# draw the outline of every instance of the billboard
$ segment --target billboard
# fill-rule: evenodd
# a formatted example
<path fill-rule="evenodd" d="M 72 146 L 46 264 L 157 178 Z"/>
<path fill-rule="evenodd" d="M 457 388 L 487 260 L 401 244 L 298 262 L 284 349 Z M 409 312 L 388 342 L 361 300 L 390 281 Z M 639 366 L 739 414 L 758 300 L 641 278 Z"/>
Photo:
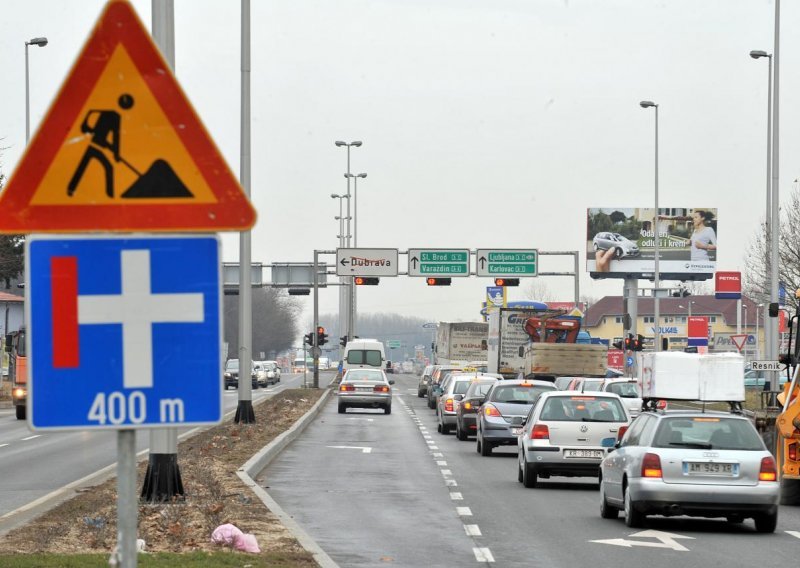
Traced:
<path fill-rule="evenodd" d="M 704 280 L 712 277 L 715 271 L 717 254 L 717 208 L 659 208 L 657 219 L 654 223 L 654 208 L 646 208 L 588 208 L 587 213 L 587 270 L 593 278 L 641 278 L 652 279 L 655 268 L 655 234 L 659 234 L 659 277 L 664 280 Z"/>

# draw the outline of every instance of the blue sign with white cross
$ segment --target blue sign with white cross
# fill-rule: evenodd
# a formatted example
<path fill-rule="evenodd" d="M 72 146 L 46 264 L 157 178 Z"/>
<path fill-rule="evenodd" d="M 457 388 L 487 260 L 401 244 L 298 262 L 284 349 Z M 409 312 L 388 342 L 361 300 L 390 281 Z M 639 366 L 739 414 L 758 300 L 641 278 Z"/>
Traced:
<path fill-rule="evenodd" d="M 81 236 L 52 238 L 39 235 L 30 237 L 26 244 L 27 313 L 28 331 L 29 423 L 33 429 L 112 429 L 217 424 L 222 419 L 221 306 L 221 276 L 220 245 L 218 236 Z"/>

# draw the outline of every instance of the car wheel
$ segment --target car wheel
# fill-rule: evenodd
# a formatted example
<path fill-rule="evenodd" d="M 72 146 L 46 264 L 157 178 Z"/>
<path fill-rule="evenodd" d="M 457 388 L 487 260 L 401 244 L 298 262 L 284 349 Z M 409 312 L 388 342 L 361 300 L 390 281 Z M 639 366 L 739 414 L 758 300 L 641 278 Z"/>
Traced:
<path fill-rule="evenodd" d="M 460 424 L 458 423 L 457 422 L 456 429 L 456 435 L 458 440 L 462 441 L 466 441 L 468 440 L 468 436 L 466 432 L 460 428 Z"/>
<path fill-rule="evenodd" d="M 519 452 L 518 459 L 518 482 L 523 482 L 523 472 L 522 465 L 523 461 L 522 454 L 523 453 Z"/>
<path fill-rule="evenodd" d="M 481 456 L 488 457 L 492 455 L 492 447 L 491 443 L 485 440 L 481 440 L 480 445 L 480 450 Z"/>
<path fill-rule="evenodd" d="M 424 395 L 423 391 L 419 390 L 418 391 L 417 395 L 419 399 L 424 397 Z"/>
<path fill-rule="evenodd" d="M 24 405 L 18 405 L 16 406 L 15 407 L 15 413 L 16 417 L 18 420 L 22 420 L 26 419 L 26 406 Z"/>
<path fill-rule="evenodd" d="M 537 478 L 537 474 L 534 467 L 526 462 L 524 462 L 522 469 L 522 482 L 525 488 L 536 488 L 538 480 Z"/>
<path fill-rule="evenodd" d="M 346 411 L 346 405 L 340 403 L 338 406 L 338 413 L 340 414 L 344 414 Z"/>
<path fill-rule="evenodd" d="M 437 422 L 437 432 L 442 433 L 443 433 L 443 431 L 442 424 Z"/>
<path fill-rule="evenodd" d="M 453 426 L 449 425 L 442 424 L 442 429 L 441 433 L 445 435 L 448 435 L 451 431 L 452 427 Z"/>
<path fill-rule="evenodd" d="M 435 408 L 435 404 L 434 401 L 429 398 L 428 401 L 428 406 L 430 409 L 434 409 Z"/>
<path fill-rule="evenodd" d="M 619 510 L 608 503 L 606 496 L 605 486 L 604 485 L 601 477 L 600 484 L 600 514 L 602 518 L 607 519 L 617 519 L 618 517 Z"/>
<path fill-rule="evenodd" d="M 635 528 L 641 528 L 644 523 L 645 515 L 635 509 L 635 502 L 632 501 L 629 490 L 625 486 L 624 493 L 625 522 L 628 527 Z"/>
<path fill-rule="evenodd" d="M 593 250 L 596 252 L 598 249 L 599 248 L 597 243 L 595 243 L 597 242 L 593 243 Z"/>
<path fill-rule="evenodd" d="M 772 513 L 764 513 L 756 515 L 754 519 L 756 531 L 760 533 L 774 533 L 776 528 L 778 517 L 777 509 Z"/>
<path fill-rule="evenodd" d="M 384 411 L 386 415 L 391 414 L 391 405 L 387 405 L 386 407 L 385 405 Z"/>
<path fill-rule="evenodd" d="M 622 257 L 624 252 L 622 248 L 620 247 L 615 247 L 614 253 L 614 257 L 618 259 Z"/>

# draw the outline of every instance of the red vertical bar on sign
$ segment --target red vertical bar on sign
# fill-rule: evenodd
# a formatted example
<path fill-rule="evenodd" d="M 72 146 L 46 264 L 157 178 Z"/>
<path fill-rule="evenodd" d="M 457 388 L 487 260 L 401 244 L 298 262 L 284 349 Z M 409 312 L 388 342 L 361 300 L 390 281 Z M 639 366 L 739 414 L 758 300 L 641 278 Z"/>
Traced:
<path fill-rule="evenodd" d="M 51 257 L 51 291 L 53 327 L 52 331 L 53 349 L 53 368 L 77 368 L 79 364 L 78 317 L 77 256 Z"/>

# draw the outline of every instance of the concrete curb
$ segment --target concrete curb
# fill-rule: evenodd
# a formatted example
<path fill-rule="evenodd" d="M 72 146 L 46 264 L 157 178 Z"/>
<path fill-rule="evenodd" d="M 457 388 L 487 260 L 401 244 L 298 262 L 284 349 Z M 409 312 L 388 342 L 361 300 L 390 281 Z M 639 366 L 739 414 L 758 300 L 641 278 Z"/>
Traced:
<path fill-rule="evenodd" d="M 288 430 L 277 437 L 249 460 L 237 471 L 237 475 L 255 494 L 270 511 L 275 514 L 306 551 L 312 554 L 318 565 L 324 568 L 338 568 L 338 566 L 312 538 L 278 505 L 264 489 L 257 484 L 253 477 L 261 471 L 290 443 L 297 438 L 316 417 L 332 394 L 331 388 L 326 390 L 316 404 Z"/>

